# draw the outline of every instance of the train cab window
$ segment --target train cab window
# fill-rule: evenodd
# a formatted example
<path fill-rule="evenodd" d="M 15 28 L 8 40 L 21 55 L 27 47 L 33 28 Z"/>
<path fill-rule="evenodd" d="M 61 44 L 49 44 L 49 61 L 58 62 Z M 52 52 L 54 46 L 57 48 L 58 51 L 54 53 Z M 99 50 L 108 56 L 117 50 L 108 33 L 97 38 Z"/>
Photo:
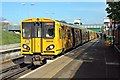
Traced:
<path fill-rule="evenodd" d="M 30 38 L 31 36 L 31 28 L 33 25 L 33 23 L 29 22 L 23 22 L 22 25 L 22 34 L 23 38 Z"/>
<path fill-rule="evenodd" d="M 68 36 L 68 38 L 69 40 L 71 36 L 70 31 L 69 29 L 67 32 Z"/>
<path fill-rule="evenodd" d="M 45 33 L 45 37 L 48 38 L 54 38 L 55 34 L 55 27 L 54 23 L 44 23 L 44 27 L 45 31 L 44 29 Z"/>

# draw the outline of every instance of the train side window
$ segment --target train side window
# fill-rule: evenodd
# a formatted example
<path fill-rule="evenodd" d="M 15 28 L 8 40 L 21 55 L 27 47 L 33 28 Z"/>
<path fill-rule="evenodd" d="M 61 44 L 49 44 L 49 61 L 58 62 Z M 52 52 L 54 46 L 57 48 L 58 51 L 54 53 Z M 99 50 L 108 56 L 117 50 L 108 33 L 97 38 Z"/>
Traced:
<path fill-rule="evenodd" d="M 70 31 L 69 29 L 67 32 L 68 36 L 68 38 L 69 40 L 71 36 Z"/>

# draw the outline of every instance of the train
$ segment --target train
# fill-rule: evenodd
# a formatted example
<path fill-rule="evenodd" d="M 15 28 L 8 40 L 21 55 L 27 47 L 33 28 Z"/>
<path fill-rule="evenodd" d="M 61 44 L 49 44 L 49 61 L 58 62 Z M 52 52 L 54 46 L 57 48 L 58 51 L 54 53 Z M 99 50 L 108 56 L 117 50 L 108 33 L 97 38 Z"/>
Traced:
<path fill-rule="evenodd" d="M 28 64 L 32 64 L 37 65 L 46 63 L 46 60 L 49 59 L 53 59 L 54 57 L 59 55 L 70 49 L 74 48 L 78 46 L 96 38 L 96 32 L 91 30 L 88 30 L 84 28 L 82 28 L 78 25 L 70 24 L 62 22 L 61 21 L 48 18 L 27 18 L 29 19 L 22 20 L 20 25 L 21 35 L 21 54 L 24 55 L 24 63 Z"/>

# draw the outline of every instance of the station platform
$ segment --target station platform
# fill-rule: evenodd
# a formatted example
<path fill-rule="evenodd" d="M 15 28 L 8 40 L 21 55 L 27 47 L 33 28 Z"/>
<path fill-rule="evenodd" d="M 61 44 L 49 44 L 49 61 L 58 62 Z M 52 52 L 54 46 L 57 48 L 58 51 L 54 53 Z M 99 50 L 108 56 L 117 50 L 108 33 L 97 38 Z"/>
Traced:
<path fill-rule="evenodd" d="M 47 64 L 46 64 L 39 68 L 25 75 L 20 77 L 19 79 L 29 78 L 31 80 L 34 78 L 42 78 L 40 79 L 49 78 L 57 78 L 73 79 L 85 79 L 83 78 L 90 79 L 92 78 L 97 79 L 97 78 L 104 79 L 112 79 L 110 78 L 120 79 L 120 52 L 116 51 L 118 50 L 112 46 L 109 47 L 104 45 L 104 41 L 95 39 L 97 40 L 93 40 L 69 52 L 62 56 L 57 58 L 53 61 Z"/>
<path fill-rule="evenodd" d="M 15 43 L 17 44 L 12 44 L 4 45 L 0 45 L 0 53 L 6 53 L 12 51 L 10 52 L 17 50 L 15 51 L 20 50 L 20 43 Z"/>
<path fill-rule="evenodd" d="M 12 44 L 4 45 L 0 45 L 0 51 L 3 50 L 12 49 L 18 47 L 20 47 L 20 43 L 15 43 L 17 44 Z"/>

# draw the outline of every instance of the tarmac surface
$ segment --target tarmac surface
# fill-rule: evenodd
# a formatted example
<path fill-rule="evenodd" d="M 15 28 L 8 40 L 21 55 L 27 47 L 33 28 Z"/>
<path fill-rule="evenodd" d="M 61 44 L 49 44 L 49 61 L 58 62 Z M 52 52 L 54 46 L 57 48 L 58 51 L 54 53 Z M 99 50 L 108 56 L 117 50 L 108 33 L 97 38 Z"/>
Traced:
<path fill-rule="evenodd" d="M 54 61 L 46 65 L 45 65 L 38 69 L 21 77 L 22 78 L 44 78 L 56 78 L 74 79 L 93 79 L 111 79 L 115 78 L 116 79 L 120 79 L 120 52 L 119 52 L 112 46 L 108 47 L 104 45 L 104 41 L 94 40 L 89 42 L 84 45 L 77 48 L 73 51 L 71 51 L 66 55 L 65 55 Z"/>
<path fill-rule="evenodd" d="M 73 78 L 117 78 L 117 79 L 119 78 L 120 80 L 120 53 L 112 46 L 108 47 L 104 45 L 104 41 L 100 41 L 98 42 L 94 44 L 96 45 L 93 45 L 84 51 L 82 56 L 80 57 L 77 57 L 77 59 L 81 59 L 80 58 L 83 60 L 83 63 L 79 68 L 75 74 Z"/>

